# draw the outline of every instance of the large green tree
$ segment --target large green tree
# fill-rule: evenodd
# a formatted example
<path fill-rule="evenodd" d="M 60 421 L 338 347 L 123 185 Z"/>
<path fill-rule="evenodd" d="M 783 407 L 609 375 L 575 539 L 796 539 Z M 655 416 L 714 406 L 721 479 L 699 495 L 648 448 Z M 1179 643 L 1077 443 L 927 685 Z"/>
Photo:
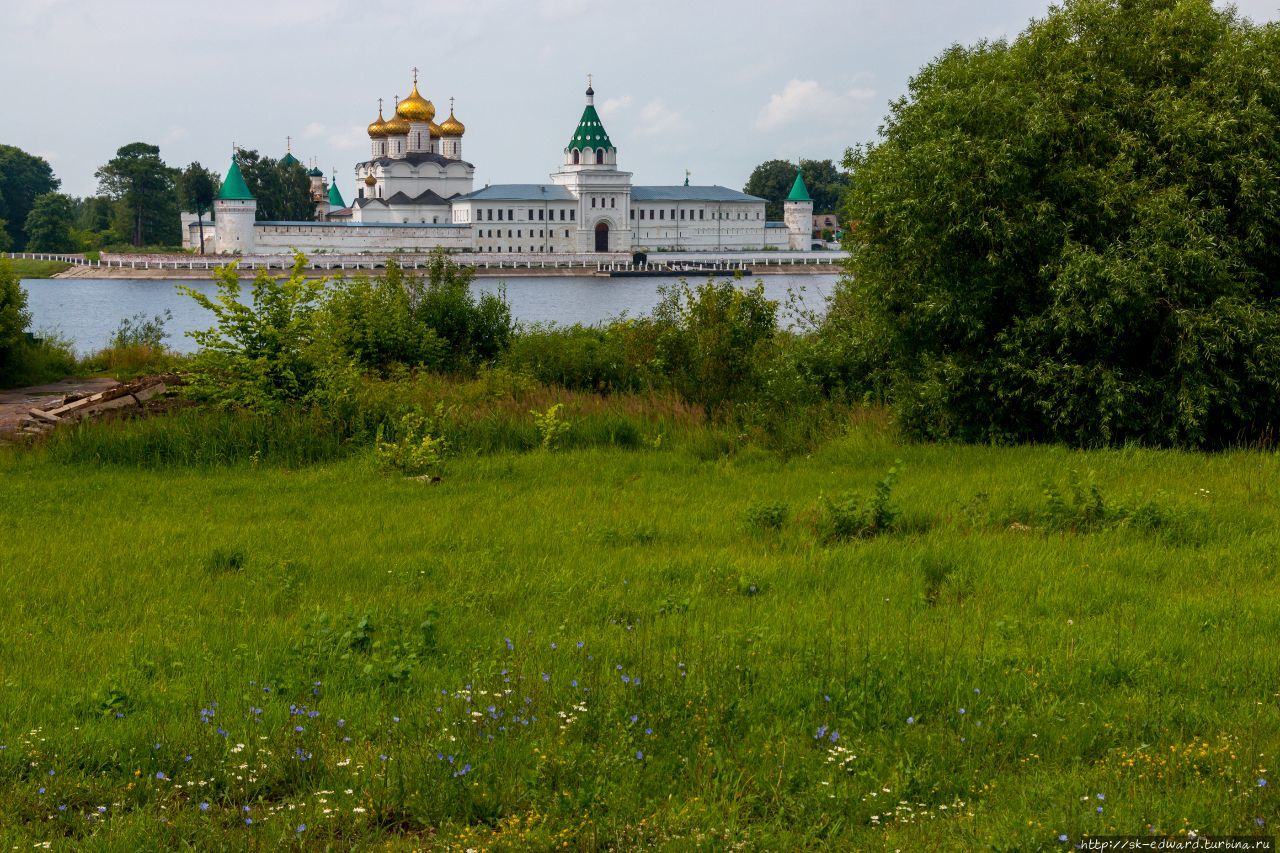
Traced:
<path fill-rule="evenodd" d="M 23 228 L 37 196 L 57 190 L 60 184 L 50 165 L 44 158 L 32 155 L 13 146 L 0 145 L 0 220 L 4 221 L 10 244 L 15 252 L 25 249 L 26 239 Z"/>
<path fill-rule="evenodd" d="M 33 252 L 63 253 L 78 251 L 79 247 L 71 233 L 77 217 L 77 204 L 72 198 L 60 193 L 46 193 L 36 198 L 26 223 L 27 249 Z"/>
<path fill-rule="evenodd" d="M 797 172 L 796 164 L 781 160 L 769 160 L 754 169 L 744 188 L 745 193 L 767 199 L 766 218 L 775 221 L 783 218 L 783 203 L 791 191 Z M 850 182 L 849 175 L 839 170 L 831 160 L 802 160 L 800 164 L 806 185 L 814 202 L 814 214 L 837 213 L 840 209 L 843 195 Z"/>
<path fill-rule="evenodd" d="M 0 258 L 0 387 L 6 387 L 6 383 L 12 378 L 15 359 L 20 348 L 25 345 L 25 333 L 31 321 L 31 315 L 27 308 L 27 296 L 8 258 Z"/>
<path fill-rule="evenodd" d="M 1013 41 L 951 48 L 911 80 L 908 95 L 893 104 L 878 143 L 850 151 L 845 164 L 854 177 L 845 216 L 861 223 L 847 238 L 851 275 L 833 299 L 828 328 L 856 369 L 885 382 L 905 424 L 919 435 L 977 440 L 1054 440 L 1078 445 L 1130 442 L 1215 446 L 1270 437 L 1280 425 L 1280 69 L 1280 28 L 1255 26 L 1205 0 L 1065 0 Z"/>
<path fill-rule="evenodd" d="M 94 173 L 99 181 L 99 191 L 116 203 L 116 230 L 134 246 L 155 245 L 175 245 L 181 242 L 177 207 L 176 184 L 177 171 L 163 163 L 158 146 L 137 142 L 121 147 L 114 158 Z"/>
<path fill-rule="evenodd" d="M 256 219 L 260 221 L 310 221 L 315 219 L 316 205 L 311 195 L 310 180 L 305 169 L 299 162 L 289 162 L 261 156 L 256 150 L 238 150 L 236 157 L 249 190 L 257 200 Z"/>
<path fill-rule="evenodd" d="M 181 174 L 179 180 L 180 199 L 185 208 L 196 213 L 198 218 L 200 253 L 204 255 L 204 239 L 203 218 L 210 210 L 220 184 L 219 176 L 207 169 L 197 162 L 192 162 Z"/>

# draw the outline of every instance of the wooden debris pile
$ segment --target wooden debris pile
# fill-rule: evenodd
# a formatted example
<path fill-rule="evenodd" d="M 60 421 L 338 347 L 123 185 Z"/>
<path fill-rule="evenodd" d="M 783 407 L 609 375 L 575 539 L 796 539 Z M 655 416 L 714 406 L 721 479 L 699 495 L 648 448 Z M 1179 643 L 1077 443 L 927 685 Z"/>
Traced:
<path fill-rule="evenodd" d="M 60 425 L 96 417 L 111 412 L 141 411 L 148 400 L 163 394 L 177 383 L 177 377 L 170 375 L 146 377 L 114 386 L 98 393 L 88 394 L 74 393 L 48 403 L 42 408 L 31 408 L 19 425 L 21 433 L 34 437 L 46 434 Z"/>

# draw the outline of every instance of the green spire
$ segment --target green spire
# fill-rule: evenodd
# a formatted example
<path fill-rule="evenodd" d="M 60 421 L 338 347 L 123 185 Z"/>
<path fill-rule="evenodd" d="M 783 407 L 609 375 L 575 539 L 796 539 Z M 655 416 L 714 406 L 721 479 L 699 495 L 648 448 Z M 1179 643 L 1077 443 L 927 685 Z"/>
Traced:
<path fill-rule="evenodd" d="M 323 177 L 323 172 L 316 167 L 312 167 L 308 172 L 308 177 Z"/>
<path fill-rule="evenodd" d="M 218 198 L 224 200 L 253 200 L 254 196 L 250 192 L 244 179 L 237 161 L 233 158 L 231 165 L 219 191 Z"/>
<path fill-rule="evenodd" d="M 798 171 L 790 193 L 787 198 L 788 201 L 812 201 L 802 177 L 802 172 Z"/>
<path fill-rule="evenodd" d="M 587 103 L 577 128 L 567 147 L 570 150 L 581 150 L 602 148 L 609 149 L 613 147 L 611 142 L 594 107 L 594 92 L 588 74 L 588 87 L 586 91 Z"/>
<path fill-rule="evenodd" d="M 328 201 L 331 207 L 342 208 L 347 207 L 336 184 L 336 174 L 330 183 L 328 195 Z"/>
<path fill-rule="evenodd" d="M 285 156 L 280 161 L 283 165 L 288 166 L 296 165 L 301 162 L 290 153 L 292 152 L 287 152 Z"/>

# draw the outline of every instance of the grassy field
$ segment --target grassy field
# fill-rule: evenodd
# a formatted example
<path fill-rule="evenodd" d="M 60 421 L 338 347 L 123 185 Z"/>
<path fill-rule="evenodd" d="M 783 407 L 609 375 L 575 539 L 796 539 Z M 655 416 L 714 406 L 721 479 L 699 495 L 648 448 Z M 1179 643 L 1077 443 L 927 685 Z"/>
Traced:
<path fill-rule="evenodd" d="M 0 455 L 0 582 L 6 605 L 0 640 L 0 844 L 105 849 L 385 847 L 389 849 L 1062 849 L 1089 833 L 1266 833 L 1278 813 L 1270 763 L 1280 747 L 1277 562 L 1280 468 L 1273 455 L 902 445 L 882 416 L 871 412 L 844 437 L 788 461 L 748 445 L 724 456 L 688 444 L 454 456 L 435 485 L 385 474 L 365 451 L 320 465 L 136 468 L 73 463 L 55 450 Z M 845 541 L 829 534 L 845 493 L 865 495 L 895 467 L 894 525 L 883 535 Z"/>
<path fill-rule="evenodd" d="M 70 268 L 70 264 L 59 261 L 41 260 L 16 258 L 10 260 L 13 270 L 19 279 L 29 279 L 50 278 Z"/>

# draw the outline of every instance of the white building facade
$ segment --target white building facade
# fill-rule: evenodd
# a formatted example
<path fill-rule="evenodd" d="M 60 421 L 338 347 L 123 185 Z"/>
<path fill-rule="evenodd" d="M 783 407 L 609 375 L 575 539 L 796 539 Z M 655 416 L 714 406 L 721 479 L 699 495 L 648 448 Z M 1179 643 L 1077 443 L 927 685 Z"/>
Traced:
<path fill-rule="evenodd" d="M 449 118 L 436 125 L 434 105 L 418 92 L 416 69 L 411 94 L 396 104 L 391 120 L 384 119 L 380 101 L 378 118 L 369 125 L 370 157 L 355 165 L 356 188 L 349 207 L 344 207 L 335 184 L 316 187 L 318 222 L 256 222 L 256 204 L 234 160 L 214 206 L 214 222 L 204 222 L 206 246 L 217 253 L 376 253 L 424 251 L 439 247 L 454 252 L 576 254 L 682 251 L 735 252 L 810 247 L 810 221 L 800 222 L 803 205 L 788 201 L 786 222 L 766 222 L 764 199 L 719 186 L 633 186 L 632 173 L 619 169 L 619 155 L 595 109 L 593 88 L 588 84 L 583 114 L 549 183 L 507 184 L 474 189 L 475 166 L 463 158 L 464 125 L 457 119 L 451 102 Z M 184 215 L 184 246 L 199 246 L 198 223 Z"/>

